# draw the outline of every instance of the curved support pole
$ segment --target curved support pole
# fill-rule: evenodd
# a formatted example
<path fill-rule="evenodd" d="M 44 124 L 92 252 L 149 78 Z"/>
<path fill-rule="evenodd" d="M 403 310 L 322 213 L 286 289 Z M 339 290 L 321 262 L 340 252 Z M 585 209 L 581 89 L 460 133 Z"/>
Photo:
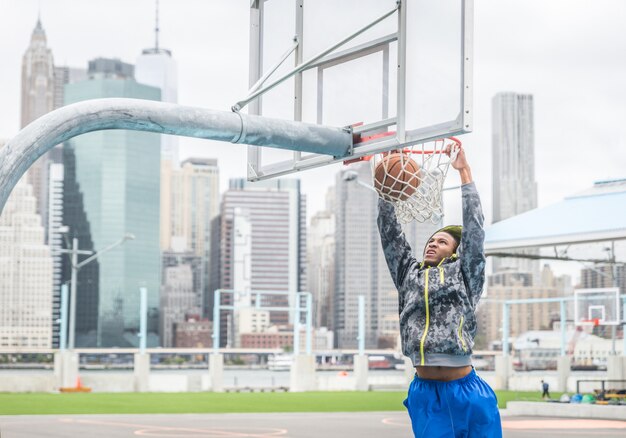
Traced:
<path fill-rule="evenodd" d="M 205 109 L 160 102 L 136 99 L 109 98 L 88 100 L 63 107 L 49 113 L 34 121 L 23 129 L 0 150 L 0 213 L 17 181 L 38 158 L 56 145 L 82 134 L 95 131 L 111 129 L 124 129 L 201 138 L 228 142 L 262 146 L 343 157 L 350 153 L 352 146 L 352 136 L 349 129 L 335 128 L 237 113 Z"/>

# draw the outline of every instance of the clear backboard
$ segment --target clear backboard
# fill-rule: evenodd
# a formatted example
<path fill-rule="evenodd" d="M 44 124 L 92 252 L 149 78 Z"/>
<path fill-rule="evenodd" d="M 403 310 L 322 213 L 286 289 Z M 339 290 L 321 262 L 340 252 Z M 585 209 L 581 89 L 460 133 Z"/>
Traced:
<path fill-rule="evenodd" d="M 345 157 L 337 157 L 248 146 L 248 179 L 258 180 L 423 142 L 470 132 L 472 128 L 472 52 L 473 0 L 252 0 L 250 10 L 250 92 L 235 104 L 233 109 L 263 116 L 353 129 L 355 142 L 351 154 Z"/>
<path fill-rule="evenodd" d="M 620 301 L 619 288 L 597 288 L 593 289 L 575 289 L 575 325 L 617 325 L 621 324 Z"/>

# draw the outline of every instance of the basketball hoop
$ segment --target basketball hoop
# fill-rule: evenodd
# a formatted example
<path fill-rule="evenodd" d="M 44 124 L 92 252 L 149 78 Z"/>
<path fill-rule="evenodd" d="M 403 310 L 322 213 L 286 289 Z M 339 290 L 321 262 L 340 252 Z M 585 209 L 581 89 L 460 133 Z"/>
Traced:
<path fill-rule="evenodd" d="M 589 325 L 595 327 L 599 326 L 600 324 L 600 320 L 599 318 L 596 318 L 592 319 L 583 319 L 580 321 L 582 325 Z"/>
<path fill-rule="evenodd" d="M 451 162 L 455 160 L 462 143 L 455 137 L 451 137 L 414 145 L 353 160 L 344 161 L 344 165 L 360 161 L 369 161 L 372 168 L 373 186 L 381 198 L 395 206 L 396 216 L 401 223 L 407 223 L 413 220 L 420 222 L 430 221 L 435 224 L 439 223 L 443 216 L 442 189 Z M 364 142 L 368 141 L 373 137 L 364 137 L 359 141 Z M 396 134 L 393 131 L 375 136 Z"/>

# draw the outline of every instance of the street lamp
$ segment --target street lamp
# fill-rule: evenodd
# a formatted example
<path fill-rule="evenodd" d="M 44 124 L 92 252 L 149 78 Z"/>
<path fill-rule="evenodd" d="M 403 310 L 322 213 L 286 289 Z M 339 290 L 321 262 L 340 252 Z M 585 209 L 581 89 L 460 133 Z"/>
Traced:
<path fill-rule="evenodd" d="M 69 325 L 68 348 L 73 350 L 75 343 L 76 295 L 77 277 L 78 271 L 84 266 L 96 259 L 101 255 L 123 244 L 128 240 L 134 240 L 135 236 L 130 233 L 126 233 L 122 238 L 98 252 L 78 250 L 78 238 L 72 238 L 72 249 L 62 249 L 57 252 L 71 254 L 71 262 L 70 297 Z M 79 263 L 77 259 L 79 254 L 91 256 Z M 59 227 L 59 232 L 64 233 L 70 232 L 68 226 Z"/>

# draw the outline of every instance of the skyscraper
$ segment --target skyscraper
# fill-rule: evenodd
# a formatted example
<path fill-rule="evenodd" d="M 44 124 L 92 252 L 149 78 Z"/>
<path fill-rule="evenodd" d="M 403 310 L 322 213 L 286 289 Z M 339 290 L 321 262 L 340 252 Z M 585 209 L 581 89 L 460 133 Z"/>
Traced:
<path fill-rule="evenodd" d="M 63 225 L 63 190 L 64 168 L 62 164 L 50 162 L 49 165 L 49 178 L 48 185 L 49 189 L 48 200 L 48 216 L 47 221 L 49 232 L 48 244 L 52 252 L 53 267 L 52 274 L 52 331 L 53 335 L 52 342 L 53 347 L 59 347 L 60 337 L 61 296 L 60 292 L 62 275 L 62 259 L 69 256 L 59 252 L 63 247 L 63 236 L 61 228 Z"/>
<path fill-rule="evenodd" d="M 178 103 L 178 94 L 177 90 L 178 82 L 178 78 L 177 65 L 173 58 L 170 50 L 164 49 L 159 46 L 159 31 L 158 2 L 157 2 L 155 26 L 155 42 L 154 47 L 143 50 L 141 55 L 136 59 L 135 77 L 138 82 L 144 84 L 153 86 L 161 89 L 161 99 L 163 102 Z M 178 136 L 162 136 L 161 141 L 161 146 L 162 160 L 169 162 L 171 166 L 178 167 L 179 163 L 178 144 Z"/>
<path fill-rule="evenodd" d="M 208 311 L 207 306 L 212 291 L 209 289 L 211 268 L 211 230 L 214 219 L 219 215 L 219 170 L 217 160 L 212 159 L 192 157 L 184 161 L 179 168 L 173 166 L 166 160 L 161 160 L 161 201 L 167 204 L 167 209 L 161 208 L 161 250 L 166 251 L 191 251 L 203 261 L 197 268 L 201 269 L 200 273 L 195 274 L 201 281 L 200 288 L 195 291 L 198 295 L 198 299 L 203 302 L 204 312 Z"/>
<path fill-rule="evenodd" d="M 355 181 L 344 181 L 344 174 L 348 171 L 357 171 L 359 181 L 367 182 L 372 180 L 370 164 L 366 162 L 352 165 L 338 173 L 336 178 L 335 209 L 335 278 L 333 304 L 333 329 L 338 348 L 355 348 L 357 344 L 358 320 L 358 296 L 363 295 L 365 299 L 366 346 L 370 348 L 385 347 L 393 347 L 399 333 L 398 296 L 385 260 L 376 223 L 378 195 Z M 419 223 L 413 221 L 403 226 L 404 233 L 417 259 L 420 260 L 423 247 L 427 239 L 441 224 Z"/>
<path fill-rule="evenodd" d="M 529 94 L 520 94 L 509 92 L 495 94 L 492 100 L 492 110 L 493 200 L 493 223 L 498 222 L 537 207 L 537 185 L 535 179 L 534 144 L 534 127 L 533 96 Z M 529 260 L 508 258 L 508 259 L 494 259 L 494 272 L 506 270 L 529 272 L 536 277 L 540 271 L 538 262 Z"/>
<path fill-rule="evenodd" d="M 243 179 L 232 179 L 228 190 L 224 193 L 221 209 L 221 234 L 220 280 L 222 289 L 233 289 L 237 283 L 234 273 L 234 264 L 239 258 L 235 251 L 235 232 L 238 228 L 234 225 L 249 223 L 250 243 L 250 289 L 254 291 L 282 291 L 289 292 L 289 298 L 276 296 L 272 299 L 266 296 L 264 303 L 272 302 L 273 305 L 293 306 L 296 292 L 306 290 L 306 199 L 300 189 L 300 181 L 296 179 L 280 179 L 251 183 Z M 272 324 L 285 324 L 293 322 L 293 314 L 286 312 L 271 312 L 270 316 Z"/>
<path fill-rule="evenodd" d="M 160 323 L 161 345 L 164 347 L 174 347 L 174 324 L 185 322 L 185 314 L 199 314 L 197 294 L 193 291 L 193 277 L 192 266 L 189 264 L 179 264 L 181 265 L 165 267 L 163 274 L 163 285 L 160 298 Z"/>
<path fill-rule="evenodd" d="M 29 348 L 52 348 L 52 260 L 49 247 L 44 243 L 44 233 L 40 218 L 36 211 L 36 199 L 33 195 L 32 187 L 24 177 L 18 181 L 9 198 L 0 217 L 0 348 L 24 347 Z M 4 143 L 0 140 L 0 149 Z"/>
<path fill-rule="evenodd" d="M 64 188 L 63 223 L 69 227 L 70 235 L 78 238 L 80 249 L 100 251 L 122 238 L 126 233 L 133 233 L 135 239 L 105 254 L 79 271 L 77 295 L 76 346 L 125 346 L 138 346 L 137 331 L 139 327 L 139 286 L 145 286 L 148 291 L 148 346 L 158 346 L 157 328 L 160 284 L 159 207 L 160 164 L 159 137 L 153 134 L 126 130 L 112 130 L 91 133 L 73 139 L 64 145 Z M 65 85 L 65 104 L 94 98 L 125 97 L 155 100 L 160 100 L 160 89 L 140 84 L 133 79 L 133 66 L 120 61 L 100 58 L 89 62 L 88 80 Z M 68 264 L 64 263 L 63 280 L 69 279 L 70 271 Z"/>
<path fill-rule="evenodd" d="M 174 326 L 179 323 L 183 323 L 189 315 L 201 315 L 201 297 L 199 293 L 202 289 L 203 259 L 190 251 L 184 251 L 181 247 L 176 250 L 162 252 L 162 278 L 160 316 L 160 325 L 161 347 L 174 347 L 175 341 Z"/>
<path fill-rule="evenodd" d="M 334 287 L 335 255 L 335 219 L 332 207 L 327 209 L 317 213 L 312 217 L 309 230 L 307 258 L 308 266 L 307 272 L 309 289 L 313 296 L 314 306 L 313 321 L 314 327 L 332 327 L 332 298 Z"/>
<path fill-rule="evenodd" d="M 47 47 L 47 38 L 39 18 L 32 33 L 30 43 L 22 58 L 21 87 L 21 127 L 24 127 L 33 121 L 54 109 L 55 85 L 53 56 L 51 49 Z M 48 154 L 45 154 L 36 161 L 28 171 L 28 179 L 32 185 L 34 194 L 37 200 L 37 212 L 43 218 L 47 218 L 47 206 Z M 44 223 L 44 234 L 47 223 Z"/>
<path fill-rule="evenodd" d="M 53 312 L 52 316 L 53 332 L 53 347 L 58 348 L 60 340 L 60 315 L 62 258 L 69 256 L 60 254 L 57 250 L 62 248 L 63 235 L 61 231 L 63 224 L 63 181 L 64 177 L 63 154 L 63 145 L 57 145 L 45 155 L 46 165 L 44 169 L 48 179 L 46 186 L 48 187 L 46 217 L 43 216 L 46 233 L 46 241 L 53 252 Z M 71 83 L 87 79 L 87 69 L 73 68 L 65 66 L 54 66 L 54 109 L 64 106 L 65 85 Z"/>

